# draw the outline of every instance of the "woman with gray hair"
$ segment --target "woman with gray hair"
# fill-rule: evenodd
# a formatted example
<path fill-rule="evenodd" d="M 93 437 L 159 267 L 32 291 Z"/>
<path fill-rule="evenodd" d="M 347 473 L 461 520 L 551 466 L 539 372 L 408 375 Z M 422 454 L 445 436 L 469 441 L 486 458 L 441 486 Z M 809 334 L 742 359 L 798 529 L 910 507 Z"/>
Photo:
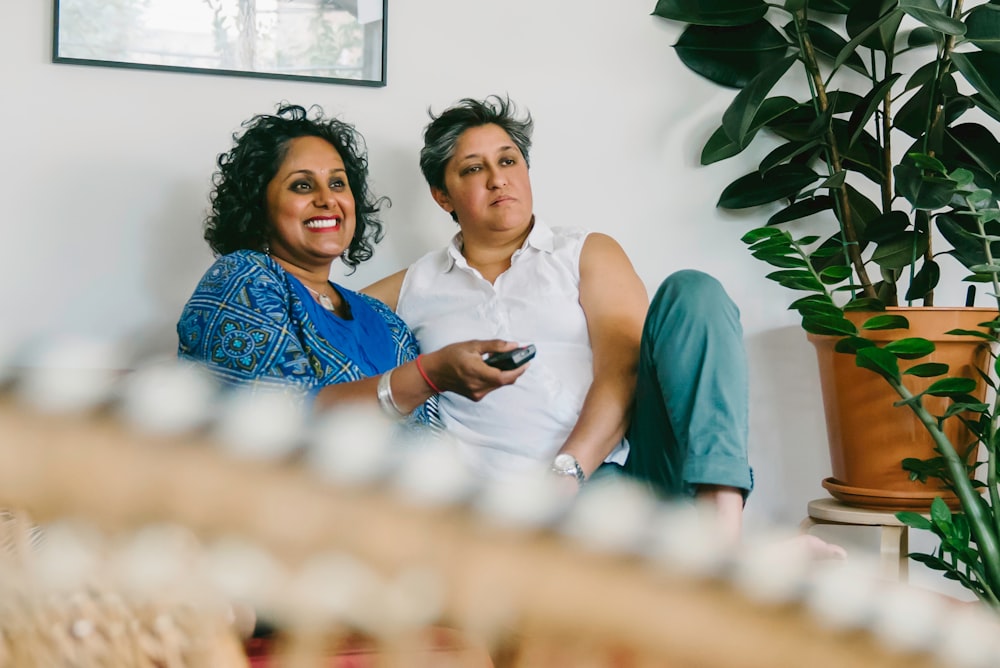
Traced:
<path fill-rule="evenodd" d="M 551 227 L 534 214 L 529 168 L 532 120 L 505 97 L 492 96 L 482 100 L 464 99 L 433 118 L 425 131 L 420 165 L 434 200 L 461 228 L 446 248 L 425 255 L 408 268 L 364 290 L 388 304 L 410 325 L 423 350 L 436 350 L 465 338 L 492 337 L 536 345 L 537 357 L 516 384 L 500 389 L 477 403 L 452 394 L 440 396 L 441 420 L 460 445 L 461 455 L 471 469 L 490 479 L 515 479 L 521 474 L 546 466 L 573 491 L 595 476 L 622 472 L 665 497 L 692 496 L 712 501 L 732 538 L 739 536 L 744 501 L 753 486 L 747 451 L 747 371 L 738 309 L 715 278 L 694 270 L 677 271 L 663 282 L 650 305 L 646 290 L 620 245 L 610 236 L 573 227 Z"/>

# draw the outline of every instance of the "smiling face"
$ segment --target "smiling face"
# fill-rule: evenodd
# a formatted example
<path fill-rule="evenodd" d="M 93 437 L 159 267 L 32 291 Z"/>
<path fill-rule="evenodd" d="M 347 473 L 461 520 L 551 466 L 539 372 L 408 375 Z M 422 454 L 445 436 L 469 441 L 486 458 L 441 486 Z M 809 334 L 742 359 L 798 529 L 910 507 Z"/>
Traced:
<path fill-rule="evenodd" d="M 276 260 L 309 270 L 321 270 L 331 264 L 350 245 L 355 229 L 355 201 L 349 185 L 344 163 L 338 151 L 327 141 L 318 137 L 306 136 L 293 139 L 289 142 L 286 156 L 266 189 L 266 200 L 269 220 L 271 224 L 270 253 Z"/>
<path fill-rule="evenodd" d="M 432 196 L 445 211 L 455 214 L 465 237 L 500 232 L 521 232 L 529 226 L 532 218 L 533 200 L 527 163 L 520 151 L 505 130 L 494 123 L 467 129 L 459 138 L 453 156 L 446 166 L 444 176 L 445 190 L 432 187 Z"/>

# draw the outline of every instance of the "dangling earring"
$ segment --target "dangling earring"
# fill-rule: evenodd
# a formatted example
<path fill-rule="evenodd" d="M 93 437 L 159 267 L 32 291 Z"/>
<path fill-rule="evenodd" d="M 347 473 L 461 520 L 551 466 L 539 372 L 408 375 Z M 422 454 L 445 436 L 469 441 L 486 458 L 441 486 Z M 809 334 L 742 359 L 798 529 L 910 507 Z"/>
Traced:
<path fill-rule="evenodd" d="M 270 248 L 269 244 L 265 242 L 263 245 L 262 250 L 263 253 L 269 256 L 270 254 Z"/>

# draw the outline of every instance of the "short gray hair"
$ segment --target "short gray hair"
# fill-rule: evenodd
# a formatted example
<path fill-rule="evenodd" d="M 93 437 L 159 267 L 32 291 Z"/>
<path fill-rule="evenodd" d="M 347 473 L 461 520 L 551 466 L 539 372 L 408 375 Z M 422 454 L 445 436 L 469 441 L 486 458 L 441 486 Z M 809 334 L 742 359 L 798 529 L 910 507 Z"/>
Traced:
<path fill-rule="evenodd" d="M 533 122 L 530 113 L 526 112 L 523 118 L 518 118 L 516 105 L 507 96 L 491 95 L 482 100 L 466 98 L 453 105 L 437 116 L 427 110 L 432 120 L 424 130 L 424 145 L 420 153 L 420 168 L 428 184 L 445 192 L 444 175 L 447 164 L 453 156 L 460 137 L 466 130 L 485 125 L 494 124 L 500 127 L 509 135 L 524 157 L 526 164 L 530 166 L 529 155 Z"/>

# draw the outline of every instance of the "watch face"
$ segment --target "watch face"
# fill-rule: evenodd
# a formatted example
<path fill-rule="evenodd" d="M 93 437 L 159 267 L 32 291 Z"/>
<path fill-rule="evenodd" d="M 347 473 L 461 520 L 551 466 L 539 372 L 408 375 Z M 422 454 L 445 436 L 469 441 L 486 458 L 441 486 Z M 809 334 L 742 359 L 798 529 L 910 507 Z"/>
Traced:
<path fill-rule="evenodd" d="M 553 463 L 556 468 L 566 471 L 574 471 L 577 465 L 575 459 L 572 455 L 565 453 L 556 456 Z"/>

